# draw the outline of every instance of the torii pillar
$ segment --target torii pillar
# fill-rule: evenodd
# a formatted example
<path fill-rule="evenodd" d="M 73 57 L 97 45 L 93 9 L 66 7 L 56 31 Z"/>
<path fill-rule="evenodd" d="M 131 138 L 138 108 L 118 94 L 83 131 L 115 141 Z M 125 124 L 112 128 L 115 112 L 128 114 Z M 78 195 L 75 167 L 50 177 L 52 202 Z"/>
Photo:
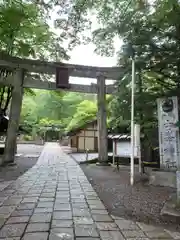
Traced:
<path fill-rule="evenodd" d="M 21 110 L 22 103 L 23 97 L 23 85 L 24 73 L 23 69 L 16 69 L 15 71 L 14 69 L 13 80 L 14 86 L 12 90 L 12 95 L 10 111 L 10 117 L 9 119 L 7 133 L 5 147 L 3 159 L 3 164 L 11 163 L 15 161 L 14 160 L 16 149 L 16 140 L 19 126 L 19 122 Z"/>
<path fill-rule="evenodd" d="M 99 159 L 98 165 L 108 165 L 108 151 L 107 132 L 107 122 L 106 103 L 106 89 L 105 76 L 101 75 L 100 74 L 97 78 L 97 98 L 98 112 L 97 116 L 98 124 L 98 161 Z"/>

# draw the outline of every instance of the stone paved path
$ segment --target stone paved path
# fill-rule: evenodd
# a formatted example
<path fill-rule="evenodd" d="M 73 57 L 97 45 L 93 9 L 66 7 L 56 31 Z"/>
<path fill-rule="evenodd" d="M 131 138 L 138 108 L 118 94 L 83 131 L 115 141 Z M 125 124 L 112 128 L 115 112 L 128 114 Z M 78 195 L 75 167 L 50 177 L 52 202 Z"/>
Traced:
<path fill-rule="evenodd" d="M 56 143 L 47 143 L 36 165 L 22 176 L 13 182 L 5 182 L 0 184 L 0 239 L 13 240 L 104 240 L 131 240 L 136 239 L 140 240 L 157 239 L 180 239 L 179 233 L 172 232 L 159 228 L 118 218 L 109 215 L 104 206 L 95 192 L 77 163 L 73 159 L 63 152 Z"/>

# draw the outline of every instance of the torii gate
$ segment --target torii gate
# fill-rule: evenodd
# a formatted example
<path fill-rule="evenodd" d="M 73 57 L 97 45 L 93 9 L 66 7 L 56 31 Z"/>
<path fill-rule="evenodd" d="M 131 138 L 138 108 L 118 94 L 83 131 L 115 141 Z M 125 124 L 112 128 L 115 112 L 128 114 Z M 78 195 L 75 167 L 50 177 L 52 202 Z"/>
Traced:
<path fill-rule="evenodd" d="M 13 86 L 12 94 L 12 98 L 10 110 L 10 117 L 8 126 L 6 143 L 3 161 L 5 163 L 14 161 L 16 142 L 16 137 L 18 129 L 23 96 L 23 88 L 31 88 L 51 90 L 56 90 L 57 88 L 55 82 L 42 81 L 37 79 L 35 80 L 29 77 L 27 73 L 40 73 L 52 75 L 56 75 L 56 69 L 62 67 L 67 68 L 70 76 L 74 77 L 93 78 L 97 78 L 97 85 L 86 85 L 70 84 L 67 90 L 76 92 L 97 93 L 98 111 L 98 141 L 99 163 L 102 165 L 107 164 L 108 157 L 107 144 L 107 133 L 106 112 L 106 108 L 105 95 L 113 93 L 114 86 L 112 85 L 106 86 L 105 81 L 106 79 L 117 80 L 123 74 L 123 69 L 119 67 L 97 67 L 78 65 L 69 64 L 54 62 L 50 62 L 38 60 L 24 59 L 16 57 L 12 57 L 3 53 L 0 53 L 0 66 L 13 71 L 13 75 L 5 78 L 0 78 L 0 85 Z"/>

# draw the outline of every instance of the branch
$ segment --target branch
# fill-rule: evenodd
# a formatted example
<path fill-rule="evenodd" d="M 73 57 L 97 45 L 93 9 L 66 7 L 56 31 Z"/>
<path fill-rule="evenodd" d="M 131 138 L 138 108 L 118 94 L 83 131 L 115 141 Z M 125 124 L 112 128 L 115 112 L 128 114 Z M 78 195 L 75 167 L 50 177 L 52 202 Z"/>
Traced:
<path fill-rule="evenodd" d="M 168 90 L 172 90 L 173 87 L 177 87 L 176 86 L 175 84 L 170 84 L 165 82 L 161 79 L 160 78 L 156 78 L 156 81 L 160 83 L 160 85 L 164 87 Z"/>

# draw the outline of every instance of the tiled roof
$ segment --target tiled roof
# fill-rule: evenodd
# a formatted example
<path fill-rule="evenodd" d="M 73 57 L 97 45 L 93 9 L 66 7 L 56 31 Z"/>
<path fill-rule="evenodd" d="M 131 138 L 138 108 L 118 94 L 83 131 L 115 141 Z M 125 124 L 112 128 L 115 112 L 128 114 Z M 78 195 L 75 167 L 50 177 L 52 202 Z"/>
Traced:
<path fill-rule="evenodd" d="M 131 135 L 129 134 L 109 134 L 108 137 L 109 139 L 120 140 L 126 140 L 131 139 Z M 143 135 L 141 135 L 141 138 L 143 138 Z"/>

